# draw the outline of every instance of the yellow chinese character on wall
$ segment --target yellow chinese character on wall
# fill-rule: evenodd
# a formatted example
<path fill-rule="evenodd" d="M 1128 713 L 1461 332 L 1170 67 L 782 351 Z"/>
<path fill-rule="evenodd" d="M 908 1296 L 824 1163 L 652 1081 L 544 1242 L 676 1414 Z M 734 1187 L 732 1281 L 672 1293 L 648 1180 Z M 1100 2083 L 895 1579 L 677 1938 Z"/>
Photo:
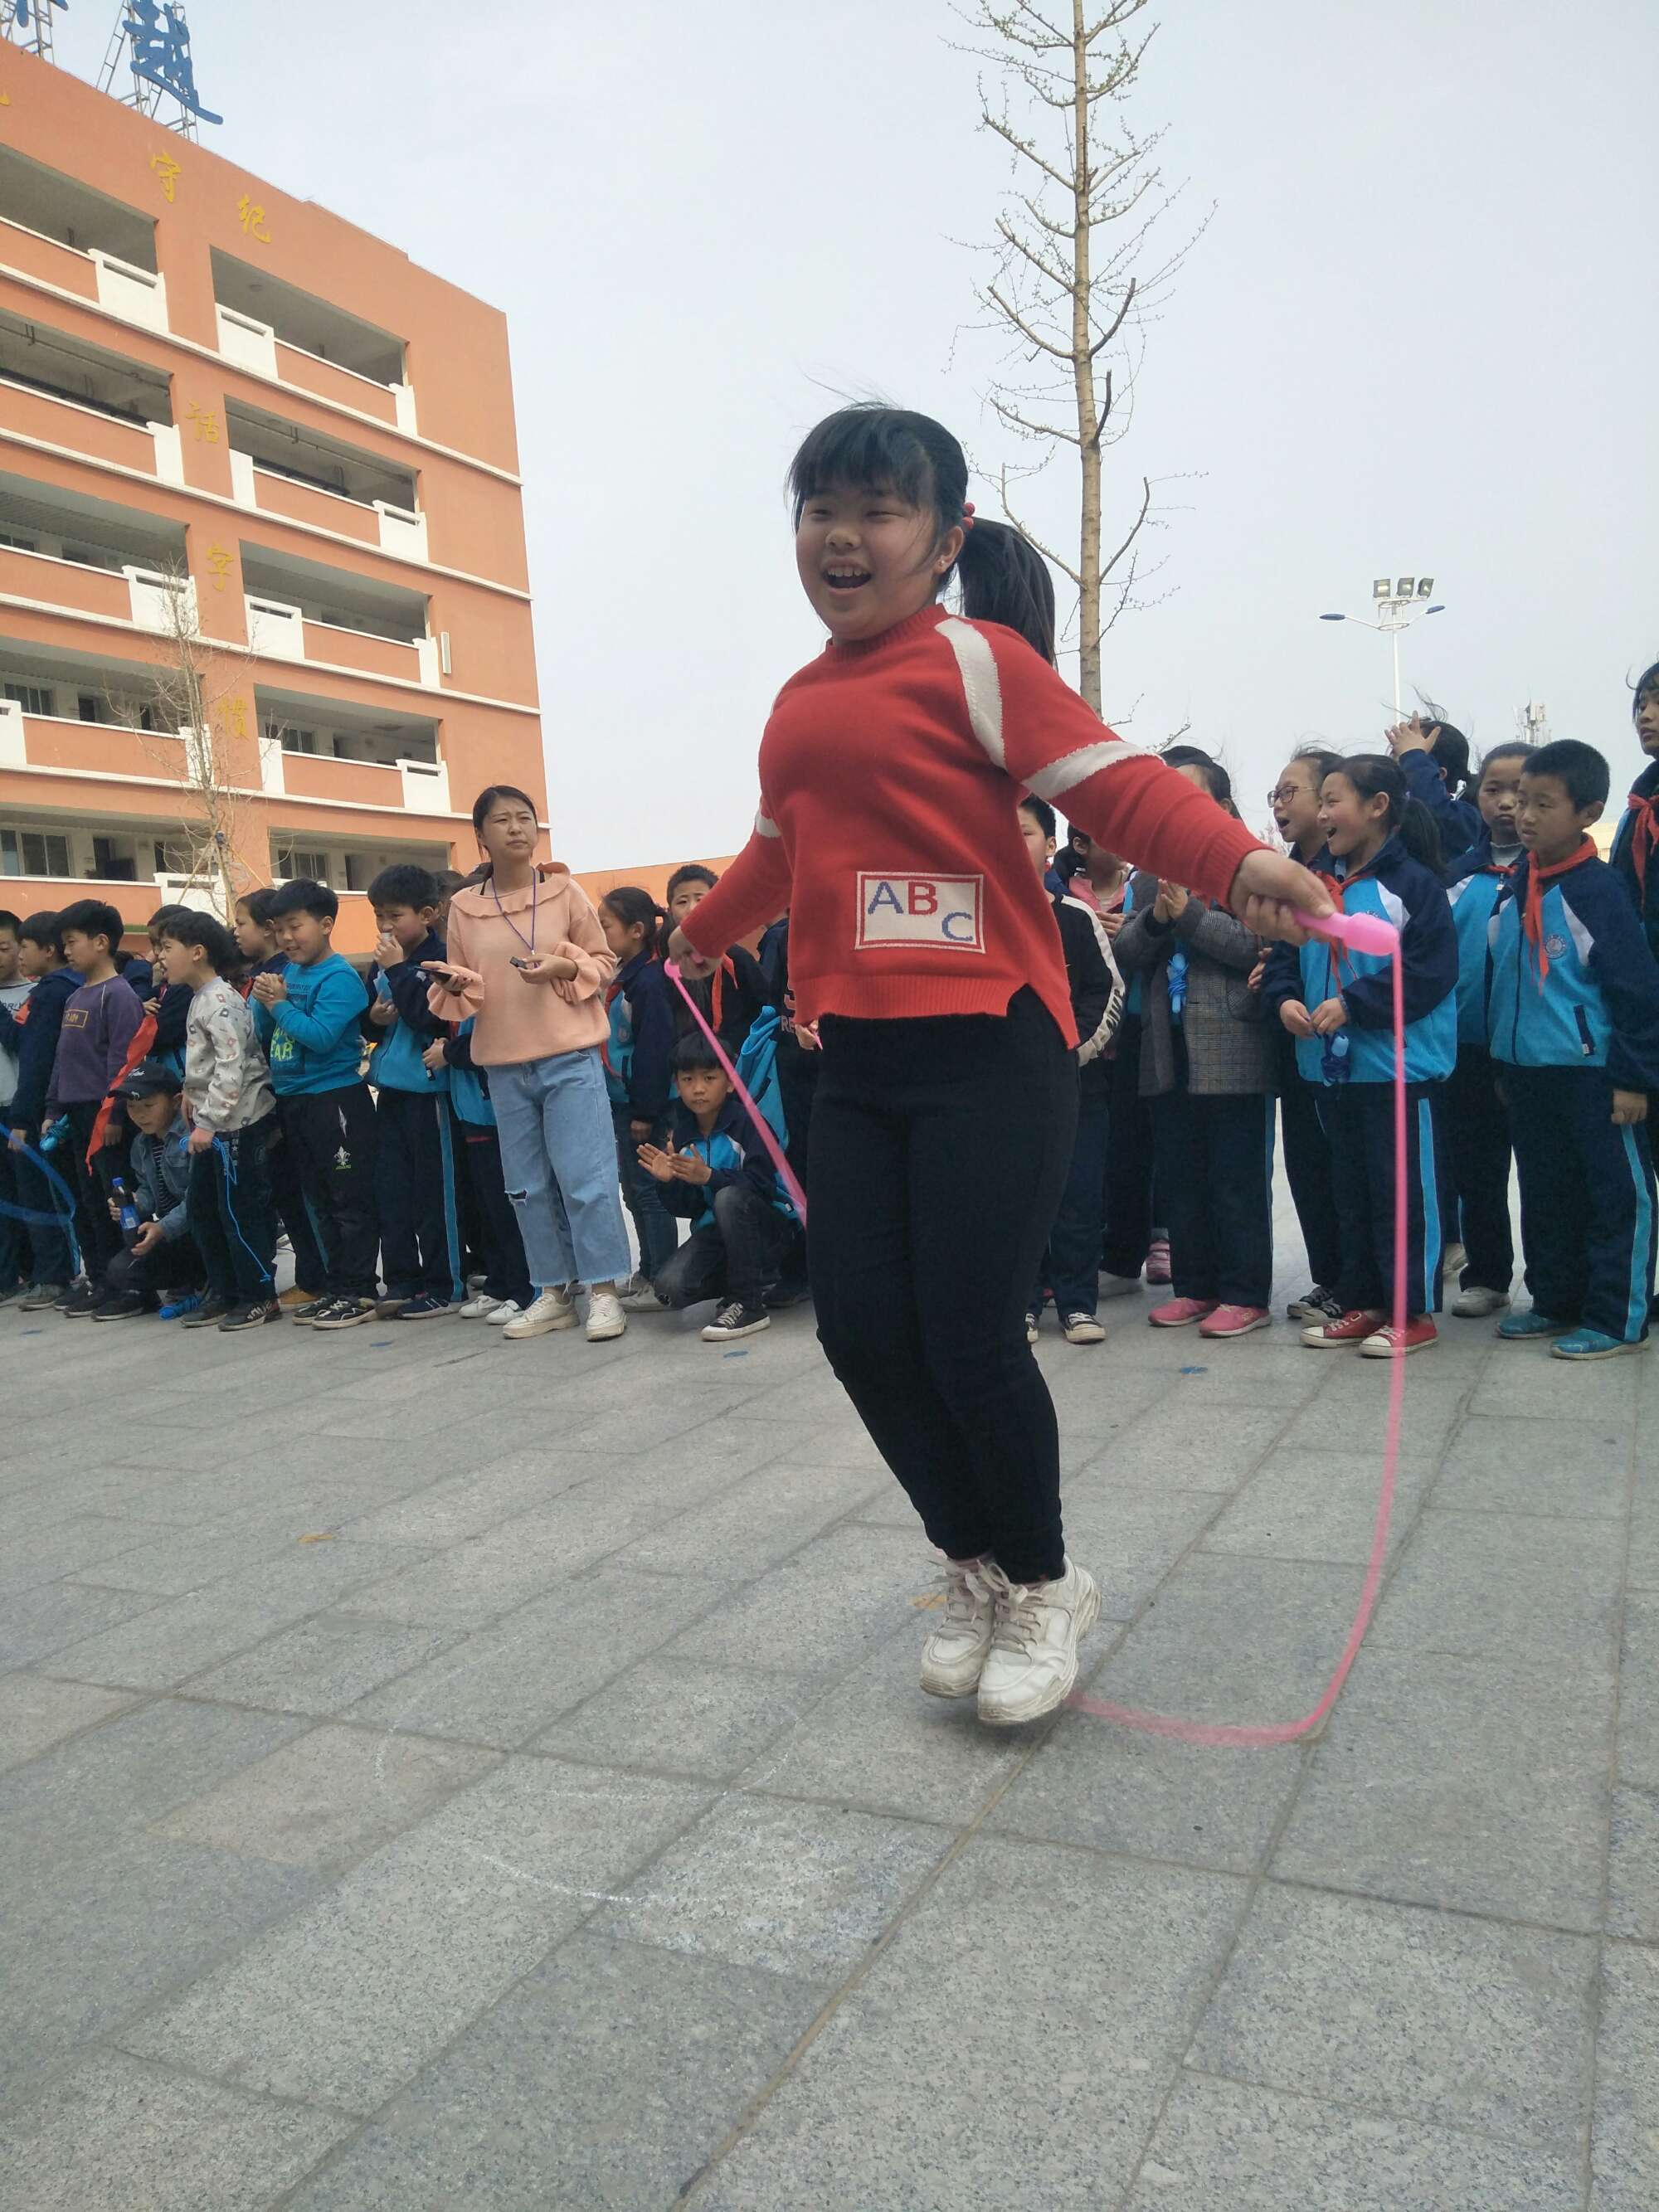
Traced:
<path fill-rule="evenodd" d="M 191 402 L 187 406 L 187 419 L 195 425 L 195 437 L 198 441 L 214 443 L 220 441 L 221 433 L 217 412 L 203 407 L 198 403 Z"/>
<path fill-rule="evenodd" d="M 230 698 L 226 703 L 224 712 L 231 733 L 240 738 L 245 738 L 248 735 L 246 703 L 240 695 Z"/>
<path fill-rule="evenodd" d="M 243 194 L 237 203 L 240 227 L 244 233 L 262 242 L 270 243 L 270 234 L 264 226 L 265 211 L 262 204 L 252 203 L 248 195 Z"/>
<path fill-rule="evenodd" d="M 159 177 L 164 198 L 171 204 L 175 201 L 176 182 L 181 172 L 181 165 L 165 154 L 158 153 L 151 156 L 149 166 Z"/>
<path fill-rule="evenodd" d="M 216 544 L 206 549 L 206 561 L 212 580 L 212 588 L 221 592 L 225 590 L 231 569 L 233 557 L 229 550 Z"/>

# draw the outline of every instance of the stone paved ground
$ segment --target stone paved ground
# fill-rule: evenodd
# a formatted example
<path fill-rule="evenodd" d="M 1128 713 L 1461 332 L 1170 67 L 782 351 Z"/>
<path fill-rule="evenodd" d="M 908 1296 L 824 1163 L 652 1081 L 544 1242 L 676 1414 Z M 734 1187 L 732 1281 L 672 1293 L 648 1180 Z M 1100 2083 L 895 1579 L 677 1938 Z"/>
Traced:
<path fill-rule="evenodd" d="M 1321 1741 L 1262 1752 L 1190 1749 L 1080 1717 L 1001 1735 L 914 1688 L 931 1563 L 818 1357 L 805 1313 L 724 1355 L 663 1318 L 604 1348 L 562 1336 L 515 1346 L 459 1321 L 320 1339 L 285 1326 L 249 1340 L 1 1314 L 0 2204 L 8 2212 L 493 2212 L 695 2205 L 700 2212 L 953 2212 L 975 2201 L 1030 2210 L 1650 2212 L 1659 2199 L 1659 1354 L 1577 1371 L 1464 1323 L 1411 1367 L 1399 1518 L 1376 1628 Z M 1042 1346 L 1062 1413 L 1073 1547 L 1103 1578 L 1106 1620 L 1088 1648 L 1096 1686 L 1118 1698 L 1217 1718 L 1290 1718 L 1315 1699 L 1355 1605 L 1377 1478 L 1382 1367 L 1302 1352 L 1286 1326 L 1230 1346 L 1150 1331 L 1140 1300 L 1119 1303 L 1104 1352 Z"/>

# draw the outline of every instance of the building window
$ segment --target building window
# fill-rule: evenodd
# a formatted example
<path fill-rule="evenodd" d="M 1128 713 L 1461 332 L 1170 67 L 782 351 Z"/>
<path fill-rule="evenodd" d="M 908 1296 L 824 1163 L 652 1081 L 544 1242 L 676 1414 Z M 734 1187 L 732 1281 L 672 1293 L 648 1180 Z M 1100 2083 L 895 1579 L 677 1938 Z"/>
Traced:
<path fill-rule="evenodd" d="M 323 850 L 277 847 L 275 855 L 275 872 L 278 877 L 289 880 L 303 878 L 327 884 L 330 877 L 329 855 Z"/>
<path fill-rule="evenodd" d="M 8 682 L 3 686 L 4 696 L 20 706 L 26 714 L 50 716 L 53 714 L 53 693 L 50 689 L 25 684 Z"/>
<path fill-rule="evenodd" d="M 0 531 L 0 547 L 3 547 L 33 553 L 38 551 L 38 541 L 34 538 Z"/>
<path fill-rule="evenodd" d="M 191 854 L 186 845 L 157 840 L 153 842 L 154 869 L 156 875 L 190 875 L 192 866 Z"/>
<path fill-rule="evenodd" d="M 71 875 L 69 842 L 65 836 L 0 828 L 0 875 L 13 877 L 68 878 Z"/>
<path fill-rule="evenodd" d="M 314 730 L 297 727 L 285 724 L 272 723 L 266 725 L 264 733 L 267 741 L 278 741 L 283 751 L 314 755 L 319 751 L 318 734 Z"/>
<path fill-rule="evenodd" d="M 106 703 L 96 694 L 78 694 L 77 703 L 77 716 L 82 721 L 90 723 L 102 723 L 108 720 Z"/>
<path fill-rule="evenodd" d="M 94 835 L 93 838 L 93 876 L 98 879 L 130 882 L 137 880 L 137 862 L 135 857 L 124 857 L 117 849 L 117 841 L 111 838 Z"/>

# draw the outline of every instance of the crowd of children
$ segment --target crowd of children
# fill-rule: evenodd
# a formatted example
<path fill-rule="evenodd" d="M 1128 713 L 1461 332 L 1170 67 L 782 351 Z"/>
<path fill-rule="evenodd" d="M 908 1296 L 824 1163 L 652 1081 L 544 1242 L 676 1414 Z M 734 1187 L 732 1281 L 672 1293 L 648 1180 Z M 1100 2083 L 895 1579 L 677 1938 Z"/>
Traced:
<path fill-rule="evenodd" d="M 760 1137 L 664 962 L 669 936 L 718 881 L 696 864 L 670 878 L 665 906 L 632 885 L 592 902 L 565 871 L 537 861 L 534 802 L 493 786 L 473 811 L 483 864 L 468 879 L 397 865 L 369 886 L 379 938 L 366 976 L 331 947 L 337 900 L 309 880 L 244 896 L 232 928 L 194 908 L 165 907 L 151 918 L 149 961 L 124 955 L 118 912 L 90 898 L 0 926 L 0 1303 L 105 1322 L 146 1314 L 234 1332 L 287 1317 L 321 1330 L 459 1313 L 519 1339 L 578 1325 L 605 1342 L 639 1315 L 714 1300 L 711 1341 L 750 1335 L 805 1286 L 802 1227 Z M 1019 800 L 1021 835 L 1053 901 L 1078 1035 L 1079 1109 L 1070 1166 L 1027 1305 L 1031 1342 L 1050 1298 L 1068 1343 L 1101 1343 L 1098 1304 L 1147 1281 L 1168 1286 L 1149 1322 L 1228 1339 L 1269 1326 L 1275 1121 L 1314 1282 L 1289 1308 L 1307 1346 L 1395 1357 L 1436 1342 L 1444 1272 L 1457 1260 L 1451 1311 L 1578 1359 L 1638 1349 L 1648 1335 L 1656 1241 L 1650 1115 L 1659 1075 L 1659 664 L 1638 682 L 1633 720 L 1646 757 L 1606 864 L 1589 835 L 1610 796 L 1607 761 L 1583 743 L 1496 744 L 1474 772 L 1462 733 L 1413 717 L 1376 753 L 1297 750 L 1269 796 L 1283 841 L 1347 911 L 1381 915 L 1400 929 L 1407 1040 L 1407 1322 L 1395 1328 L 1394 1060 L 1389 963 L 1321 939 L 1268 949 L 1213 900 L 1128 868 L 1079 832 L 1060 854 L 1054 808 L 1034 793 Z M 787 917 L 688 988 L 802 1175 L 820 1055 L 815 1027 L 794 1020 Z M 1164 758 L 1236 815 L 1225 769 L 1184 744 Z M 1512 1310 L 1511 1165 L 1518 1171 L 1528 1310 Z M 279 1239 L 287 1239 L 295 1283 L 276 1291 Z"/>

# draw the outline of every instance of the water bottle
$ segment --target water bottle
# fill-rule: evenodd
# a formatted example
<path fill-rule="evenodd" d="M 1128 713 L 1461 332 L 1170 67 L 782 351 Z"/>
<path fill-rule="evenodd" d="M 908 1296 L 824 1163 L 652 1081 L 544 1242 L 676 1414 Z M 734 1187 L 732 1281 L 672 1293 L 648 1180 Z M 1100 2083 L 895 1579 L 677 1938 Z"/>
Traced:
<path fill-rule="evenodd" d="M 1350 1041 L 1346 1030 L 1338 1030 L 1328 1036 L 1322 1059 L 1322 1074 L 1326 1084 L 1334 1085 L 1346 1079 L 1350 1074 L 1349 1060 Z"/>
<path fill-rule="evenodd" d="M 124 1178 L 118 1176 L 111 1178 L 112 1192 L 117 1202 L 120 1228 L 125 1239 L 135 1237 L 140 1226 L 140 1218 L 136 1207 L 132 1203 Z"/>

